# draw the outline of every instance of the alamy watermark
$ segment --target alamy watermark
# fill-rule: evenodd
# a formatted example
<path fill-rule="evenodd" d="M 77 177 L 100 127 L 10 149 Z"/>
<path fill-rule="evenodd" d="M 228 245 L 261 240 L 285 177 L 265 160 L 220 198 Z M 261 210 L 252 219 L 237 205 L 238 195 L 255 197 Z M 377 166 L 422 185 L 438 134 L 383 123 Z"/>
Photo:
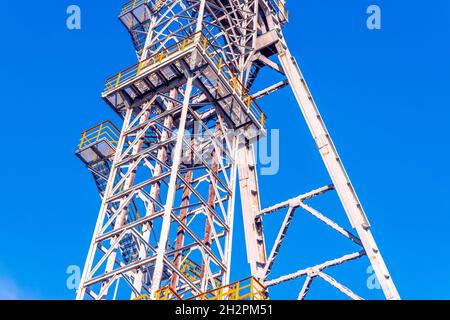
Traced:
<path fill-rule="evenodd" d="M 369 276 L 366 283 L 369 290 L 381 290 L 381 286 L 379 281 L 374 271 L 374 269 L 372 265 L 371 265 L 367 268 L 366 272 Z"/>
<path fill-rule="evenodd" d="M 66 12 L 68 16 L 66 22 L 66 27 L 70 30 L 81 30 L 81 9 L 79 6 L 75 5 L 70 5 L 69 7 L 68 5 Z"/>
<path fill-rule="evenodd" d="M 212 162 L 214 156 L 221 163 L 228 165 L 234 162 L 238 165 L 243 164 L 239 153 L 232 155 L 233 150 L 232 145 L 237 143 L 241 149 L 248 143 L 252 144 L 254 150 L 255 160 L 260 170 L 259 174 L 263 176 L 272 176 L 278 174 L 280 169 L 280 129 L 274 129 L 268 130 L 264 135 L 258 130 L 226 130 L 225 135 L 219 128 L 208 130 L 202 130 L 202 123 L 194 124 L 194 133 L 187 131 L 184 134 L 184 138 L 182 160 L 183 165 L 190 166 L 200 165 Z M 178 133 L 175 130 L 174 135 Z"/>
<path fill-rule="evenodd" d="M 76 265 L 69 265 L 66 270 L 66 274 L 68 275 L 66 281 L 66 286 L 68 290 L 77 290 L 80 284 L 81 280 L 81 276 L 82 272 L 80 266 Z"/>
<path fill-rule="evenodd" d="M 381 8 L 377 5 L 370 5 L 367 9 L 366 13 L 370 16 L 367 19 L 366 25 L 369 30 L 379 30 L 382 28 L 381 15 Z"/>

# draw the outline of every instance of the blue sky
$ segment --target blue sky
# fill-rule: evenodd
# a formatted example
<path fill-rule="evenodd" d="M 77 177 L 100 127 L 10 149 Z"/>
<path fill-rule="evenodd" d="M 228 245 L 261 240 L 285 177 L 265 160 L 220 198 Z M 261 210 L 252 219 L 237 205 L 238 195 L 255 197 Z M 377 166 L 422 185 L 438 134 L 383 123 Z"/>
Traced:
<path fill-rule="evenodd" d="M 450 224 L 450 173 L 448 169 L 449 148 L 447 127 L 450 113 L 447 93 L 450 82 L 450 3 L 445 0 L 421 1 L 351 0 L 294 1 L 287 1 L 292 19 L 285 32 L 291 50 L 296 56 L 373 225 L 373 231 L 402 297 L 410 299 L 450 299 L 450 245 L 448 231 Z M 136 62 L 127 33 L 117 19 L 121 1 L 70 1 L 36 2 L 10 1 L 4 4 L 0 21 L 2 75 L 0 79 L 2 115 L 0 130 L 4 143 L 1 153 L 2 181 L 0 185 L 0 241 L 3 245 L 0 255 L 0 298 L 72 299 L 75 293 L 66 288 L 66 268 L 70 265 L 83 265 L 100 203 L 92 178 L 74 155 L 80 132 L 106 119 L 118 120 L 100 98 L 104 78 Z M 269 117 L 268 127 L 281 129 L 281 166 L 278 176 L 260 178 L 263 207 L 328 183 L 311 139 L 290 91 L 285 91 L 260 103 Z M 365 10 L 371 3 L 382 7 L 382 31 L 369 31 L 365 26 Z M 66 7 L 75 3 L 82 8 L 82 31 L 69 31 L 66 27 Z M 242 245 L 236 244 L 236 278 L 247 276 L 242 257 Z M 299 288 L 291 288 L 293 297 Z"/>

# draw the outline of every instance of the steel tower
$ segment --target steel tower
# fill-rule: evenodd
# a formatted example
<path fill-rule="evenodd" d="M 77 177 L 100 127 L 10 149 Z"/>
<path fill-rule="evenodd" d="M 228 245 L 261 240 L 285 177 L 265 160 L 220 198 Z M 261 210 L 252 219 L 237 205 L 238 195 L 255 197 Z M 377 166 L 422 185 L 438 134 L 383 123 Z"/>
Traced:
<path fill-rule="evenodd" d="M 84 132 L 76 153 L 92 173 L 101 196 L 102 203 L 77 296 L 83 299 L 268 299 L 271 287 L 303 277 L 305 281 L 298 298 L 305 299 L 313 280 L 321 278 L 351 298 L 360 299 L 358 295 L 324 272 L 328 269 L 366 256 L 374 270 L 387 300 L 400 298 L 370 231 L 370 225 L 297 64 L 287 46 L 282 30 L 289 17 L 283 0 L 133 0 L 124 5 L 119 18 L 130 34 L 138 57 L 137 64 L 107 79 L 102 98 L 124 120 L 120 130 L 108 121 Z M 293 91 L 331 179 L 331 184 L 265 209 L 261 209 L 254 144 L 258 137 L 266 135 L 265 114 L 255 101 L 289 85 Z M 352 242 L 358 248 L 352 253 L 274 278 L 270 277 L 295 213 L 302 209 Z M 230 275 L 235 206 L 237 186 L 240 192 L 250 278 L 230 284 Z M 308 200 L 336 190 L 354 233 L 347 230 L 308 204 Z M 288 211 L 273 244 L 268 250 L 262 221 L 265 217 L 281 210 Z M 281 75 L 286 79 L 254 94 L 249 93 L 264 67 Z"/>

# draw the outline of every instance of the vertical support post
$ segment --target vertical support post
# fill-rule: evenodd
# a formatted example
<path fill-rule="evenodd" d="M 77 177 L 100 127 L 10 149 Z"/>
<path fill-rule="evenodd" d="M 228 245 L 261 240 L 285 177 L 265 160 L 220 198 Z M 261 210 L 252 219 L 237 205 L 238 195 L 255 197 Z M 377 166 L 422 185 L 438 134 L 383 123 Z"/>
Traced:
<path fill-rule="evenodd" d="M 181 212 L 179 217 L 182 222 L 186 224 L 189 208 L 188 210 L 188 206 L 190 201 L 191 191 L 186 185 L 183 190 L 182 199 L 182 207 L 184 208 Z M 184 244 L 185 235 L 185 231 L 180 225 L 177 231 L 177 235 L 175 247 L 175 250 L 178 250 L 182 248 Z M 174 259 L 174 265 L 176 269 L 180 269 L 183 256 L 183 252 L 177 252 Z M 175 271 L 172 275 L 171 283 L 170 288 L 175 291 L 178 285 L 179 280 L 179 276 Z M 193 176 L 193 171 L 189 170 L 185 175 L 186 183 L 191 183 Z"/>
<path fill-rule="evenodd" d="M 259 194 L 257 174 L 257 170 L 254 147 L 248 142 L 238 150 L 238 157 L 239 179 L 242 208 L 246 245 L 248 261 L 250 265 L 252 276 L 259 280 L 263 280 L 264 268 L 267 259 L 266 252 L 263 228 L 261 218 L 256 218 L 261 208 Z"/>
<path fill-rule="evenodd" d="M 185 224 L 186 224 L 189 211 L 189 207 L 190 199 L 192 192 L 190 188 L 185 185 L 183 189 L 182 200 L 182 209 L 179 216 L 180 220 Z M 182 226 L 178 226 L 177 235 L 175 245 L 175 252 L 183 247 L 185 239 L 185 231 Z M 192 167 L 192 170 L 187 171 L 184 178 L 185 178 L 187 184 L 191 184 L 193 177 L 193 169 L 195 165 L 195 159 L 194 152 L 190 151 L 189 163 Z M 183 252 L 176 252 L 174 259 L 174 265 L 176 269 L 180 269 L 183 258 Z M 178 286 L 179 280 L 179 276 L 175 271 L 172 275 L 171 282 L 170 286 L 172 290 L 176 292 Z M 196 139 L 195 137 L 191 139 L 191 148 L 196 149 Z"/>
<path fill-rule="evenodd" d="M 217 180 L 214 176 L 218 174 L 219 161 L 218 160 L 219 155 L 217 153 L 215 148 L 212 152 L 212 160 L 210 178 L 210 182 L 208 198 L 208 206 L 214 209 L 216 200 L 216 194 L 215 190 L 217 187 Z M 206 217 L 204 237 L 203 243 L 210 249 L 212 238 L 212 225 L 211 225 L 213 218 L 209 210 L 205 210 Z M 207 255 L 203 255 L 202 266 L 200 280 L 202 291 L 206 291 L 208 287 L 207 282 L 207 273 L 209 269 L 209 258 Z M 222 129 L 221 129 L 219 120 L 217 120 L 216 125 L 217 130 L 216 134 L 220 139 L 222 135 Z"/>
<path fill-rule="evenodd" d="M 237 155 L 238 151 L 238 137 L 233 137 L 232 146 L 232 161 L 234 161 L 230 174 L 231 174 L 231 189 L 233 193 L 229 203 L 229 206 L 227 216 L 227 223 L 230 229 L 226 242 L 225 247 L 225 256 L 226 260 L 225 264 L 227 268 L 226 274 L 222 277 L 222 286 L 228 285 L 230 282 L 230 275 L 231 265 L 232 251 L 234 228 L 234 222 L 235 206 L 236 194 L 237 172 L 238 165 L 237 163 L 238 159 Z"/>

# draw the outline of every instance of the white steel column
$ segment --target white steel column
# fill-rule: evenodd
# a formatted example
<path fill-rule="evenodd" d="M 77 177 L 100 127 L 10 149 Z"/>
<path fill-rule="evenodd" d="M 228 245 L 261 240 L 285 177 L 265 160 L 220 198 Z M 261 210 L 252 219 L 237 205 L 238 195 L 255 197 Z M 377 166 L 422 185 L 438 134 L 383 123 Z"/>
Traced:
<path fill-rule="evenodd" d="M 248 261 L 250 265 L 252 276 L 258 279 L 263 279 L 264 266 L 266 263 L 266 251 L 261 217 L 258 216 L 261 209 L 258 184 L 257 171 L 257 164 L 255 158 L 255 151 L 253 146 L 247 143 L 240 147 L 238 152 L 239 180 L 243 218 L 247 252 Z"/>
<path fill-rule="evenodd" d="M 231 176 L 230 181 L 230 188 L 232 191 L 232 197 L 229 204 L 227 218 L 227 224 L 230 228 L 228 236 L 225 245 L 225 257 L 226 273 L 222 280 L 222 286 L 230 284 L 231 267 L 232 251 L 234 231 L 235 206 L 236 194 L 237 175 L 238 167 L 238 138 L 233 136 L 232 145 L 232 157 L 233 165 L 232 169 L 230 173 Z"/>

